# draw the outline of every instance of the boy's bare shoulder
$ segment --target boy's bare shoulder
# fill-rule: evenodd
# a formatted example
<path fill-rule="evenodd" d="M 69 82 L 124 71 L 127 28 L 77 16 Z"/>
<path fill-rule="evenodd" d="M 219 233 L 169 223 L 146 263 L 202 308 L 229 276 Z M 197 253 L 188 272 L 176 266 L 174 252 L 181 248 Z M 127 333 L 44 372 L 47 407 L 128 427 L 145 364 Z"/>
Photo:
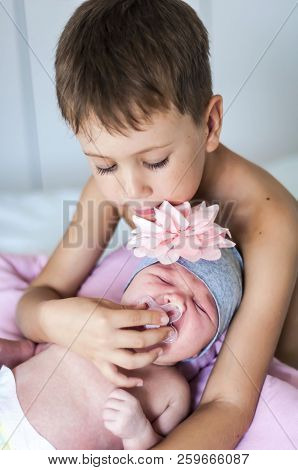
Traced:
<path fill-rule="evenodd" d="M 291 199 L 295 200 L 285 187 L 268 172 L 264 169 L 221 144 L 216 151 L 207 155 L 206 164 L 206 171 L 204 174 L 203 186 L 202 190 L 207 200 L 216 201 L 223 203 L 234 200 L 239 204 L 244 204 L 246 208 L 255 201 L 261 202 L 273 200 L 282 202 Z"/>
<path fill-rule="evenodd" d="M 288 214 L 294 220 L 297 209 L 297 201 L 280 182 L 264 169 L 221 144 L 215 151 L 207 154 L 203 177 L 198 192 L 197 200 L 205 200 L 212 204 L 219 204 L 220 209 L 216 221 L 222 226 L 228 227 L 231 232 L 233 241 L 241 245 L 240 240 L 254 235 L 259 224 L 260 217 L 264 221 L 264 215 L 267 214 L 267 220 L 272 220 L 278 214 Z"/>

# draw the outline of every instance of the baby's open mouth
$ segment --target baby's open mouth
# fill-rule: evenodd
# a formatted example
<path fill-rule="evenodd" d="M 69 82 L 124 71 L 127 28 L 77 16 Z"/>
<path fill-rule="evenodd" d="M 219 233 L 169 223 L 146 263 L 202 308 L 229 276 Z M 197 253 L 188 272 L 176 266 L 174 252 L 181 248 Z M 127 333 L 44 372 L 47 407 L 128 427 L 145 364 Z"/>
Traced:
<path fill-rule="evenodd" d="M 173 336 L 162 341 L 166 343 L 171 343 L 176 341 L 178 337 L 178 332 L 173 323 L 179 321 L 183 313 L 179 307 L 173 303 L 167 303 L 163 305 L 157 304 L 153 298 L 149 296 L 145 296 L 139 299 L 138 303 L 146 303 L 149 309 L 162 311 L 166 312 L 167 316 L 169 317 L 169 321 L 167 325 L 171 327 L 173 331 Z M 159 328 L 161 325 L 145 325 L 145 329 L 154 328 Z"/>

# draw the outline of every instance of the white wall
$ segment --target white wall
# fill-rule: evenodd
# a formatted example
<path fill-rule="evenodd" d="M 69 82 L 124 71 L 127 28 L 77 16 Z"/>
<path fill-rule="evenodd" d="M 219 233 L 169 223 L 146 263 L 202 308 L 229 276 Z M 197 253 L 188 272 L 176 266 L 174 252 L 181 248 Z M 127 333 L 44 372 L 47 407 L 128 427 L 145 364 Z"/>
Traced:
<path fill-rule="evenodd" d="M 89 174 L 89 170 L 86 158 L 82 154 L 79 144 L 62 119 L 56 101 L 54 73 L 54 65 L 56 44 L 66 22 L 78 5 L 83 2 L 76 0 L 25 0 L 26 18 L 28 34 L 28 40 L 36 55 L 30 54 L 30 65 L 32 73 L 32 83 L 36 114 L 36 123 L 40 156 L 43 185 L 44 189 L 70 186 L 83 185 Z"/>
<path fill-rule="evenodd" d="M 225 113 L 222 137 L 222 142 L 247 158 L 262 165 L 285 156 L 298 153 L 297 123 L 298 119 L 297 94 L 298 72 L 297 54 L 298 32 L 298 8 L 286 19 L 295 4 L 294 0 L 266 0 L 262 2 L 238 0 L 194 0 L 188 2 L 196 9 L 210 33 L 214 92 L 223 95 Z M 0 86 L 1 112 L 0 118 L 1 156 L 0 188 L 14 190 L 20 189 L 61 188 L 68 186 L 82 187 L 89 174 L 89 168 L 77 142 L 61 119 L 56 102 L 54 83 L 54 58 L 56 43 L 66 21 L 81 1 L 76 0 L 0 0 L 0 57 L 1 63 Z M 283 27 L 272 43 L 274 37 L 285 21 Z"/>
<path fill-rule="evenodd" d="M 256 0 L 245 1 L 241 0 L 214 0 L 210 3 L 211 29 L 211 47 L 214 82 L 214 93 L 222 94 L 224 105 L 224 122 L 222 136 L 222 142 L 251 160 L 260 163 L 298 152 L 298 135 L 297 131 L 298 117 L 298 4 L 293 0 L 264 0 L 260 2 Z"/>
<path fill-rule="evenodd" d="M 0 173 L 0 189 L 42 189 L 62 188 L 66 186 L 82 186 L 89 175 L 89 169 L 86 160 L 82 155 L 79 145 L 61 118 L 56 101 L 54 81 L 54 59 L 56 43 L 66 21 L 81 1 L 67 0 L 2 0 L 0 4 L 0 36 L 1 46 L 0 55 L 2 72 L 0 76 L 1 112 L 0 122 L 2 171 Z"/>
<path fill-rule="evenodd" d="M 33 183 L 34 176 L 31 173 L 31 167 L 29 157 L 29 153 L 28 128 L 25 124 L 30 120 L 31 108 L 30 104 L 31 102 L 30 89 L 24 90 L 22 84 L 28 76 L 28 70 L 25 64 L 20 60 L 25 57 L 20 54 L 19 41 L 19 37 L 15 27 L 11 19 L 15 17 L 14 6 L 13 0 L 6 0 L 3 4 L 6 10 L 4 10 L 0 2 L 0 62 L 1 66 L 0 81 L 0 137 L 1 141 L 0 154 L 1 158 L 0 187 L 14 187 L 29 188 Z M 25 109 L 28 120 L 25 119 Z M 27 110 L 25 99 L 27 100 Z M 26 84 L 30 86 L 27 80 Z"/>

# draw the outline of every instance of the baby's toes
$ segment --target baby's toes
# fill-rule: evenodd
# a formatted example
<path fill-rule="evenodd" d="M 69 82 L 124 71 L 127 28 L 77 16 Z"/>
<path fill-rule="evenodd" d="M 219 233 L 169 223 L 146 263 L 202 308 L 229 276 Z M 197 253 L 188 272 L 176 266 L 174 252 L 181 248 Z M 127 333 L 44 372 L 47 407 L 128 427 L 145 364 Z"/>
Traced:
<path fill-rule="evenodd" d="M 36 345 L 37 344 L 28 339 L 23 339 L 18 341 L 18 349 L 19 353 L 18 355 L 19 363 L 25 362 L 27 360 L 33 356 L 35 352 Z"/>

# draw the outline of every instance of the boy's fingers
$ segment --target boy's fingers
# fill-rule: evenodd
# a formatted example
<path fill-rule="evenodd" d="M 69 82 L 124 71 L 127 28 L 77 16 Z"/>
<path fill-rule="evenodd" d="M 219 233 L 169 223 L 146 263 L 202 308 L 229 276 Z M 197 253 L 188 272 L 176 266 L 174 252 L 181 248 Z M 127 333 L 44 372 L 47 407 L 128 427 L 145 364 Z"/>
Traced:
<path fill-rule="evenodd" d="M 165 312 L 161 312 L 152 310 L 140 310 L 138 305 L 138 309 L 127 309 L 126 305 L 121 312 L 117 311 L 115 312 L 109 311 L 109 318 L 113 327 L 116 328 L 132 327 L 137 326 L 143 326 L 147 324 L 154 325 L 164 325 L 168 323 L 169 319 Z M 164 324 L 161 319 L 162 317 L 166 318 Z"/>
<path fill-rule="evenodd" d="M 162 347 L 158 347 L 149 351 L 142 352 L 138 352 L 130 351 L 126 349 L 122 349 L 114 350 L 112 355 L 112 359 L 113 363 L 118 365 L 119 367 L 130 370 L 144 367 L 150 364 L 154 361 L 159 357 L 159 352 L 162 351 Z M 137 380 L 141 380 L 139 377 Z"/>
<path fill-rule="evenodd" d="M 143 303 L 135 305 L 136 304 L 122 304 L 122 308 L 127 309 L 146 309 L 148 308 L 148 304 L 147 306 L 146 302 L 143 302 Z"/>
<path fill-rule="evenodd" d="M 108 362 L 103 362 L 105 363 L 101 363 L 100 371 L 105 377 L 107 379 L 111 382 L 118 387 L 125 387 L 129 388 L 136 387 L 140 381 L 144 382 L 140 378 L 136 377 L 128 377 L 124 374 L 120 372 L 119 371 L 115 364 Z"/>
<path fill-rule="evenodd" d="M 143 348 L 151 346 L 156 345 L 164 340 L 171 331 L 172 333 L 172 328 L 167 326 L 168 327 L 160 326 L 162 327 L 149 329 L 141 331 L 129 330 L 130 329 L 120 330 L 116 331 L 112 341 L 113 345 L 113 348 L 117 349 L 122 348 Z"/>
<path fill-rule="evenodd" d="M 141 304 L 120 304 L 107 299 L 100 299 L 100 304 L 101 306 L 105 306 L 111 309 L 117 310 L 126 309 L 136 309 L 141 308 L 139 309 L 148 308 L 148 305 L 144 302 Z"/>

